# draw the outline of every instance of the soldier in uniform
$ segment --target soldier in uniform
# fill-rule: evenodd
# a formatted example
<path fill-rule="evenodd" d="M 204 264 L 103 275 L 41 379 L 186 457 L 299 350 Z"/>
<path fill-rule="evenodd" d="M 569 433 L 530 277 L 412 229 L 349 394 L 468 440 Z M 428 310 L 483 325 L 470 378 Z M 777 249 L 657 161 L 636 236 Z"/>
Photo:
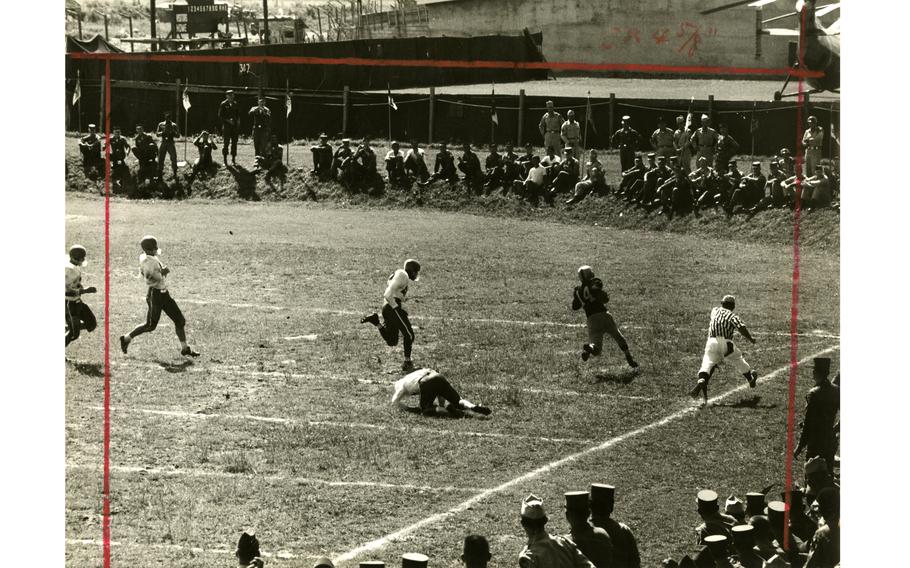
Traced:
<path fill-rule="evenodd" d="M 697 503 L 697 511 L 702 521 L 702 523 L 695 528 L 696 538 L 696 544 L 701 545 L 705 544 L 706 537 L 713 535 L 722 535 L 728 537 L 732 536 L 730 531 L 737 522 L 735 518 L 720 512 L 719 506 L 718 495 L 715 491 L 706 489 L 698 492 L 696 499 Z"/>
<path fill-rule="evenodd" d="M 264 158 L 264 164 L 263 168 L 266 172 L 264 178 L 265 183 L 270 183 L 276 176 L 279 180 L 279 184 L 283 187 L 284 179 L 287 169 L 283 162 L 284 154 L 284 150 L 278 140 L 276 135 L 271 135 L 267 154 Z"/>
<path fill-rule="evenodd" d="M 840 404 L 839 387 L 832 385 L 828 378 L 832 359 L 824 357 L 814 358 L 813 375 L 815 385 L 806 396 L 806 403 L 805 414 L 798 443 L 794 453 L 794 459 L 805 449 L 807 460 L 819 455 L 825 462 L 829 472 L 834 470 L 834 457 L 836 449 L 836 435 L 834 427 L 839 411 Z"/>
<path fill-rule="evenodd" d="M 765 559 L 755 550 L 756 540 L 754 534 L 754 528 L 748 524 L 740 524 L 731 529 L 736 560 L 742 565 L 742 568 L 765 568 Z"/>
<path fill-rule="evenodd" d="M 650 141 L 653 149 L 657 154 L 668 158 L 678 153 L 675 147 L 675 135 L 674 131 L 667 127 L 664 117 L 660 116 L 658 119 L 658 128 L 651 134 Z"/>
<path fill-rule="evenodd" d="M 141 184 L 145 181 L 156 177 L 157 171 L 156 156 L 157 158 L 158 148 L 152 136 L 146 133 L 141 125 L 137 125 L 132 151 L 139 163 L 139 167 L 137 175 L 137 183 Z"/>
<path fill-rule="evenodd" d="M 799 552 L 805 552 L 806 548 L 805 543 L 795 535 L 793 531 L 788 529 L 788 536 L 789 542 L 787 546 L 783 546 L 784 541 L 784 526 L 786 506 L 785 502 L 781 501 L 770 501 L 767 506 L 768 518 L 772 534 L 777 542 L 779 547 L 787 551 L 783 554 L 783 559 L 791 563 L 791 565 L 802 565 L 802 558 Z"/>
<path fill-rule="evenodd" d="M 648 161 L 647 170 L 642 179 L 642 182 L 634 187 L 632 201 L 645 207 L 650 208 L 657 197 L 657 189 L 672 175 L 672 171 L 666 166 L 666 160 L 662 155 L 656 163 L 654 152 L 647 155 Z"/>
<path fill-rule="evenodd" d="M 819 513 L 824 520 L 824 524 L 815 532 L 809 545 L 809 552 L 804 568 L 825 568 L 840 565 L 840 509 L 839 490 L 830 487 L 822 490 L 819 494 L 817 500 Z"/>
<path fill-rule="evenodd" d="M 404 166 L 404 155 L 400 150 L 400 144 L 396 141 L 391 142 L 391 148 L 387 153 L 385 157 L 386 170 L 388 175 L 388 180 L 390 184 L 397 185 L 404 185 L 409 181 Z"/>
<path fill-rule="evenodd" d="M 424 185 L 431 183 L 437 180 L 445 180 L 454 185 L 458 180 L 457 172 L 454 160 L 454 155 L 449 151 L 445 142 L 442 142 L 435 158 L 434 168 L 434 172 Z"/>
<path fill-rule="evenodd" d="M 111 177 L 114 188 L 121 188 L 124 180 L 129 178 L 130 174 L 129 168 L 125 162 L 130 152 L 130 145 L 126 138 L 121 136 L 121 129 L 118 127 L 114 127 L 110 142 Z"/>
<path fill-rule="evenodd" d="M 518 179 L 519 181 L 525 179 L 532 166 L 532 159 L 535 155 L 533 146 L 529 141 L 525 146 L 525 154 L 517 158 L 516 162 L 519 166 Z"/>
<path fill-rule="evenodd" d="M 319 143 L 310 148 L 312 155 L 314 167 L 310 174 L 318 177 L 323 180 L 327 178 L 331 175 L 333 152 L 331 145 L 327 143 L 329 137 L 323 132 L 319 137 Z"/>
<path fill-rule="evenodd" d="M 615 148 L 619 148 L 621 171 L 625 171 L 633 166 L 634 156 L 640 145 L 640 134 L 630 126 L 631 117 L 627 115 L 622 117 L 622 127 L 615 132 L 611 138 L 611 145 Z"/>
<path fill-rule="evenodd" d="M 640 156 L 636 156 L 633 163 L 633 167 L 622 172 L 622 176 L 617 195 L 626 198 L 627 202 L 631 200 L 633 196 L 633 188 L 637 182 L 641 182 L 648 169 L 644 164 Z"/>
<path fill-rule="evenodd" d="M 103 172 L 103 161 L 101 153 L 101 142 L 97 134 L 96 124 L 88 124 L 89 133 L 81 138 L 79 146 L 83 161 L 83 171 L 87 177 L 93 169 L 99 177 Z"/>
<path fill-rule="evenodd" d="M 782 167 L 788 178 L 789 177 L 795 175 L 795 160 L 792 156 L 790 150 L 786 148 L 781 148 L 778 154 L 779 159 L 782 163 Z"/>
<path fill-rule="evenodd" d="M 830 205 L 832 201 L 831 183 L 824 170 L 824 166 L 821 163 L 815 164 L 814 175 L 804 180 L 801 190 L 802 194 L 801 202 L 802 207 L 826 207 Z"/>
<path fill-rule="evenodd" d="M 728 163 L 739 150 L 739 145 L 729 133 L 728 124 L 721 124 L 719 133 L 717 138 L 716 149 L 716 153 L 714 161 L 714 168 L 720 174 L 726 173 Z"/>
<path fill-rule="evenodd" d="M 503 158 L 498 152 L 498 145 L 492 142 L 489 147 L 490 151 L 484 162 L 483 188 L 488 193 L 502 184 L 503 174 Z"/>
<path fill-rule="evenodd" d="M 691 170 L 691 157 L 690 134 L 689 130 L 685 126 L 685 117 L 681 116 L 677 116 L 676 121 L 677 127 L 674 133 L 674 144 L 679 162 L 687 172 Z"/>
<path fill-rule="evenodd" d="M 584 178 L 576 184 L 573 196 L 565 202 L 568 206 L 580 201 L 593 191 L 598 194 L 605 193 L 609 190 L 605 183 L 603 167 L 600 161 L 598 160 L 596 151 L 592 149 L 589 153 L 589 160 L 585 164 L 584 168 L 585 174 Z"/>
<path fill-rule="evenodd" d="M 339 180 L 341 175 L 348 166 L 348 161 L 353 155 L 354 151 L 350 146 L 350 138 L 343 138 L 341 146 L 337 148 L 332 157 L 331 174 L 332 179 Z"/>
<path fill-rule="evenodd" d="M 532 204 L 537 205 L 540 197 L 543 195 L 546 188 L 546 168 L 541 165 L 539 156 L 532 156 L 526 179 L 522 181 L 516 181 L 513 186 L 523 197 L 529 200 Z"/>
<path fill-rule="evenodd" d="M 764 196 L 765 188 L 767 181 L 761 170 L 761 162 L 755 161 L 749 174 L 741 179 L 739 185 L 733 192 L 725 206 L 726 213 L 733 214 L 739 210 L 736 208 L 745 209 L 750 209 L 756 205 Z"/>
<path fill-rule="evenodd" d="M 208 172 L 214 168 L 215 164 L 212 155 L 217 146 L 215 142 L 211 140 L 208 132 L 204 130 L 194 141 L 194 145 L 198 150 L 199 156 L 195 161 L 190 175 L 188 181 L 191 183 L 199 172 Z"/>
<path fill-rule="evenodd" d="M 513 182 L 521 178 L 520 168 L 518 161 L 520 157 L 514 153 L 514 146 L 510 143 L 506 143 L 506 151 L 502 156 L 502 184 L 504 192 L 507 192 Z"/>
<path fill-rule="evenodd" d="M 610 537 L 613 548 L 613 558 L 611 566 L 615 568 L 640 568 L 641 564 L 640 555 L 635 537 L 631 530 L 627 525 L 612 518 L 615 501 L 615 486 L 603 484 L 591 484 L 590 491 L 591 521 L 594 526 L 604 529 Z"/>
<path fill-rule="evenodd" d="M 551 147 L 556 148 L 562 147 L 561 138 L 561 129 L 564 121 L 562 116 L 558 112 L 554 110 L 554 105 L 552 101 L 546 101 L 547 111 L 542 117 L 539 123 L 539 130 L 543 140 L 543 147 L 547 148 Z"/>
<path fill-rule="evenodd" d="M 170 119 L 171 115 L 169 111 L 164 111 L 164 120 L 157 125 L 156 133 L 159 138 L 160 142 L 158 154 L 158 175 L 163 177 L 163 172 L 165 153 L 169 156 L 171 162 L 173 177 L 177 179 L 177 156 L 175 142 L 176 137 L 180 135 L 177 124 Z"/>
<path fill-rule="evenodd" d="M 267 106 L 265 97 L 260 96 L 257 101 L 257 105 L 251 108 L 248 114 L 252 117 L 252 134 L 254 145 L 254 151 L 257 158 L 266 156 L 269 149 L 269 142 L 271 135 L 270 131 L 271 123 L 271 113 Z"/>
<path fill-rule="evenodd" d="M 540 498 L 530 494 L 522 503 L 520 517 L 522 526 L 527 536 L 527 543 L 519 555 L 519 568 L 594 568 L 593 564 L 581 553 L 576 545 L 562 537 L 550 535 L 546 530 L 545 526 L 548 520 Z"/>
<path fill-rule="evenodd" d="M 375 153 L 370 144 L 370 139 L 365 136 L 354 155 L 353 163 L 356 173 L 354 183 L 360 186 L 365 186 L 380 193 L 383 188 L 383 181 L 377 169 L 377 159 Z"/>
<path fill-rule="evenodd" d="M 711 119 L 707 114 L 701 114 L 701 126 L 691 135 L 691 145 L 696 154 L 696 159 L 699 157 L 705 157 L 709 164 L 713 163 L 718 141 L 718 132 L 711 127 Z"/>
<path fill-rule="evenodd" d="M 405 157 L 404 166 L 406 173 L 412 178 L 425 183 L 429 177 L 429 172 L 425 160 L 425 153 L 417 141 L 413 141 Z"/>
<path fill-rule="evenodd" d="M 719 180 L 717 172 L 707 164 L 707 160 L 702 157 L 697 162 L 697 168 L 690 173 L 688 177 L 693 189 L 693 191 L 699 207 L 715 204 L 718 197 L 718 184 Z"/>
<path fill-rule="evenodd" d="M 82 245 L 74 244 L 69 248 L 69 256 L 65 269 L 65 316 L 66 326 L 65 347 L 77 339 L 83 329 L 89 332 L 93 332 L 97 324 L 95 316 L 89 307 L 82 302 L 81 297 L 84 294 L 96 293 L 96 287 L 82 287 L 82 270 L 86 257 L 86 250 Z"/>
<path fill-rule="evenodd" d="M 558 166 L 552 180 L 550 190 L 550 203 L 552 204 L 553 195 L 556 194 L 570 192 L 579 181 L 580 167 L 579 162 L 574 155 L 573 148 L 568 146 L 564 150 L 564 158 Z"/>
<path fill-rule="evenodd" d="M 562 160 L 561 156 L 555 152 L 555 148 L 549 146 L 546 150 L 546 154 L 540 159 L 540 165 L 546 169 L 546 185 L 549 186 L 552 182 L 552 181 L 558 173 L 560 164 Z"/>
<path fill-rule="evenodd" d="M 227 158 L 230 146 L 231 161 L 233 165 L 236 165 L 237 146 L 239 131 L 240 109 L 239 105 L 235 100 L 233 90 L 227 90 L 225 99 L 220 104 L 218 112 L 218 116 L 221 126 L 223 145 L 222 151 L 224 164 L 227 165 Z"/>
<path fill-rule="evenodd" d="M 729 545 L 731 537 L 720 534 L 706 536 L 705 541 L 706 548 L 701 551 L 696 557 L 694 562 L 696 566 L 712 566 L 712 568 L 742 568 L 732 563 L 730 557 Z M 708 564 L 709 559 L 712 563 Z"/>
<path fill-rule="evenodd" d="M 472 151 L 469 143 L 465 142 L 463 145 L 463 153 L 458 159 L 458 168 L 464 175 L 464 182 L 469 191 L 473 191 L 477 194 L 482 189 L 483 183 L 483 174 L 478 156 Z"/>
<path fill-rule="evenodd" d="M 570 147 L 576 155 L 580 155 L 581 149 L 581 128 L 575 117 L 574 109 L 567 112 L 567 119 L 562 125 L 560 129 L 560 135 L 562 142 L 562 146 Z"/>
<path fill-rule="evenodd" d="M 769 208 L 781 208 L 787 205 L 787 200 L 782 186 L 785 176 L 781 166 L 782 162 L 772 160 L 769 165 L 770 167 L 770 172 L 765 185 L 764 197 L 753 207 L 749 211 L 750 217 L 762 210 Z"/>
<path fill-rule="evenodd" d="M 805 170 L 807 177 L 813 173 L 816 167 L 822 158 L 822 150 L 824 139 L 824 129 L 817 124 L 817 120 L 815 116 L 809 116 L 807 120 L 808 126 L 803 135 L 802 142 L 804 149 L 804 156 Z"/>
<path fill-rule="evenodd" d="M 698 214 L 697 202 L 695 200 L 691 182 L 689 180 L 684 169 L 680 166 L 676 164 L 674 175 L 668 181 L 664 182 L 665 186 L 669 186 L 669 192 L 660 192 L 666 197 L 662 197 L 662 201 L 668 216 L 672 219 L 674 215 L 685 214 L 693 210 Z"/>
<path fill-rule="evenodd" d="M 486 568 L 492 557 L 487 539 L 480 535 L 469 535 L 464 538 L 463 552 L 460 558 L 464 564 L 465 568 Z"/>
<path fill-rule="evenodd" d="M 596 568 L 605 568 L 613 566 L 613 547 L 610 537 L 604 529 L 592 526 L 588 520 L 590 512 L 589 495 L 587 491 L 565 492 L 565 515 L 570 527 L 570 533 L 562 537 L 575 545 L 587 559 L 591 561 Z"/>

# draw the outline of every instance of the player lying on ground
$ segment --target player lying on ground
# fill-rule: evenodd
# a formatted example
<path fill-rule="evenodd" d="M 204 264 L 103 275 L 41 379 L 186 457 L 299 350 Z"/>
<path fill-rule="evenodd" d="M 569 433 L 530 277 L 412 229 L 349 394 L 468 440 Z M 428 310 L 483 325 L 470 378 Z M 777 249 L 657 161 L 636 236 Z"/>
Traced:
<path fill-rule="evenodd" d="M 193 350 L 186 341 L 185 324 L 185 319 L 178 305 L 169 294 L 166 278 L 170 271 L 161 261 L 158 256 L 161 252 L 156 238 L 150 235 L 143 237 L 140 243 L 143 252 L 139 256 L 140 272 L 144 278 L 148 289 L 146 300 L 148 307 L 146 321 L 132 330 L 128 335 L 120 336 L 121 351 L 125 354 L 132 340 L 139 335 L 154 331 L 158 324 L 162 311 L 167 314 L 174 323 L 175 331 L 181 346 L 181 355 L 187 356 L 198 357 L 199 353 Z"/>
<path fill-rule="evenodd" d="M 755 342 L 741 318 L 733 312 L 735 308 L 735 298 L 731 295 L 725 295 L 722 299 L 721 306 L 712 308 L 709 326 L 709 333 L 704 352 L 703 360 L 699 371 L 696 385 L 689 393 L 694 399 L 702 391 L 704 403 L 707 403 L 708 391 L 708 382 L 716 368 L 729 358 L 734 366 L 747 380 L 751 388 L 755 388 L 758 375 L 743 358 L 742 352 L 738 349 L 733 341 L 734 332 L 737 331 L 744 337 L 754 344 Z"/>
<path fill-rule="evenodd" d="M 65 346 L 79 338 L 81 329 L 91 332 L 95 329 L 97 324 L 95 316 L 89 307 L 82 302 L 81 295 L 96 292 L 96 287 L 82 288 L 82 268 L 85 264 L 86 250 L 82 245 L 74 244 L 69 250 L 69 258 L 65 267 L 65 313 L 66 329 Z"/>
<path fill-rule="evenodd" d="M 464 412 L 480 414 L 486 416 L 491 414 L 491 409 L 481 405 L 477 405 L 461 397 L 444 376 L 432 369 L 423 368 L 412 372 L 397 381 L 391 401 L 401 409 L 411 412 L 421 412 L 425 415 L 435 415 L 438 407 L 454 415 L 458 415 Z M 411 407 L 406 404 L 405 397 L 419 395 L 419 407 Z"/>
<path fill-rule="evenodd" d="M 398 269 L 389 277 L 387 287 L 384 294 L 384 301 L 382 309 L 382 323 L 380 323 L 379 315 L 374 312 L 362 318 L 360 323 L 369 323 L 377 327 L 382 337 L 390 347 L 398 344 L 399 336 L 403 336 L 404 361 L 401 370 L 408 371 L 414 370 L 414 365 L 411 359 L 412 348 L 415 336 L 407 313 L 403 307 L 410 283 L 418 281 L 421 267 L 418 261 L 413 259 L 409 259 L 405 261 L 403 269 Z"/>
<path fill-rule="evenodd" d="M 603 286 L 601 279 L 595 277 L 593 270 L 590 266 L 585 265 L 578 268 L 578 274 L 581 284 L 574 289 L 572 309 L 577 310 L 583 307 L 587 317 L 588 343 L 583 344 L 581 357 L 586 362 L 590 356 L 599 356 L 602 351 L 604 334 L 609 334 L 616 342 L 624 354 L 627 362 L 633 368 L 640 366 L 631 355 L 627 341 L 619 329 L 612 315 L 607 311 L 606 307 L 609 297 Z"/>

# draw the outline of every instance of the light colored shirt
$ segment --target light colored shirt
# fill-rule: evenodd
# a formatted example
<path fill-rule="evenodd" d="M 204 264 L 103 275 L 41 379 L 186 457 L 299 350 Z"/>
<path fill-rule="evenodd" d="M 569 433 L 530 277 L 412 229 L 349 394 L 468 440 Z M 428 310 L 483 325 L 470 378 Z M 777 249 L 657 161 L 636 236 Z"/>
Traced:
<path fill-rule="evenodd" d="M 538 166 L 530 168 L 526 181 L 530 181 L 538 185 L 543 185 L 547 169 L 543 166 Z"/>
<path fill-rule="evenodd" d="M 145 280 L 147 286 L 163 291 L 167 291 L 166 277 L 163 273 L 164 266 L 157 256 L 144 253 L 139 256 L 140 271 Z"/>
<path fill-rule="evenodd" d="M 395 308 L 400 306 L 406 300 L 409 284 L 412 282 L 404 269 L 397 269 L 389 278 L 387 287 L 384 293 L 385 303 Z"/>
<path fill-rule="evenodd" d="M 521 552 L 519 556 L 519 568 L 594 568 L 593 564 L 581 553 L 575 545 L 563 538 L 545 533 L 530 538 L 528 543 Z"/>
<path fill-rule="evenodd" d="M 675 136 L 673 131 L 666 127 L 657 129 L 652 133 L 651 142 L 654 148 L 669 147 L 674 147 L 674 140 Z"/>
<path fill-rule="evenodd" d="M 809 149 L 816 150 L 822 148 L 824 137 L 824 131 L 822 127 L 817 126 L 815 127 L 806 129 L 803 136 L 803 145 L 808 151 Z"/>
<path fill-rule="evenodd" d="M 565 120 L 561 127 L 561 136 L 564 142 L 567 143 L 579 140 L 581 132 L 580 129 L 580 124 L 576 121 Z"/>
<path fill-rule="evenodd" d="M 435 370 L 426 368 L 421 368 L 404 376 L 395 383 L 393 396 L 391 402 L 403 408 L 408 407 L 405 403 L 405 398 L 409 396 L 418 395 L 420 392 L 420 383 L 422 379 L 438 374 Z"/>
<path fill-rule="evenodd" d="M 562 160 L 561 160 L 560 156 L 554 154 L 553 156 L 545 155 L 541 160 L 540 165 L 544 167 L 549 167 L 554 166 L 560 164 Z"/>
<path fill-rule="evenodd" d="M 65 269 L 65 299 L 71 301 L 80 301 L 82 290 L 82 267 L 74 264 L 67 258 Z"/>
<path fill-rule="evenodd" d="M 548 112 L 543 115 L 539 123 L 539 129 L 542 134 L 548 133 L 559 133 L 564 121 L 560 113 L 554 110 L 552 114 Z"/>

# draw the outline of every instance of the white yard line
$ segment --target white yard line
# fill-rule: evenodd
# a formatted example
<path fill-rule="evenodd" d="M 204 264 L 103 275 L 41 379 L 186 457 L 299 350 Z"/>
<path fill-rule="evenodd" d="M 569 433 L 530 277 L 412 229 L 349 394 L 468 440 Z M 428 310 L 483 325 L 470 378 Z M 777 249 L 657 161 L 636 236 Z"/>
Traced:
<path fill-rule="evenodd" d="M 243 414 L 226 414 L 193 412 L 181 410 L 130 408 L 128 407 L 110 407 L 110 412 L 128 412 L 171 417 L 175 418 L 203 420 L 217 418 L 233 420 L 295 425 L 305 425 L 319 427 L 339 428 L 386 431 L 398 431 L 408 433 L 419 432 L 437 435 L 446 435 L 472 437 L 508 439 L 552 443 L 562 443 L 591 444 L 593 440 L 585 439 L 557 438 L 490 432 L 452 430 L 417 426 L 406 426 L 399 427 L 366 423 L 346 422 L 310 421 L 279 417 L 273 417 Z M 95 406 L 89 406 L 89 410 L 103 411 L 103 407 Z"/>
<path fill-rule="evenodd" d="M 175 544 L 151 543 L 134 543 L 115 541 L 111 541 L 109 546 L 114 547 L 148 549 L 184 552 L 190 552 L 196 554 L 234 555 L 235 550 L 232 548 L 224 548 L 206 549 L 198 547 L 192 547 Z M 78 539 L 66 538 L 66 544 L 76 546 L 82 546 L 103 547 L 103 541 L 96 539 Z M 281 559 L 316 558 L 315 556 L 302 557 L 286 551 L 280 551 L 273 553 L 262 552 L 261 557 Z"/>
<path fill-rule="evenodd" d="M 363 487 L 415 491 L 442 492 L 483 492 L 484 488 L 444 486 L 439 487 L 366 481 L 335 481 L 320 479 L 279 475 L 235 474 L 227 472 L 197 469 L 168 469 L 110 465 L 110 471 L 114 473 L 155 475 L 173 477 L 215 478 L 230 479 L 252 479 L 288 483 L 314 485 L 323 485 L 331 487 Z M 100 465 L 67 463 L 66 468 L 73 470 L 101 471 Z"/>
<path fill-rule="evenodd" d="M 366 543 L 337 556 L 334 560 L 335 564 L 347 562 L 363 554 L 381 549 L 391 542 L 399 539 L 424 527 L 431 525 L 462 512 L 491 496 L 504 491 L 524 482 L 538 477 L 566 464 L 593 453 L 605 450 L 624 441 L 673 422 L 696 412 L 701 406 L 692 405 L 675 412 L 663 418 L 605 441 L 547 464 L 499 485 L 481 492 L 445 511 L 427 517 L 394 532 Z M 708 403 L 716 403 L 738 392 L 747 389 L 748 385 L 743 384 L 709 399 Z M 765 382 L 790 369 L 789 364 L 774 370 L 761 378 L 759 382 Z M 837 345 L 822 350 L 800 360 L 800 364 L 810 361 L 814 358 L 838 349 Z"/>

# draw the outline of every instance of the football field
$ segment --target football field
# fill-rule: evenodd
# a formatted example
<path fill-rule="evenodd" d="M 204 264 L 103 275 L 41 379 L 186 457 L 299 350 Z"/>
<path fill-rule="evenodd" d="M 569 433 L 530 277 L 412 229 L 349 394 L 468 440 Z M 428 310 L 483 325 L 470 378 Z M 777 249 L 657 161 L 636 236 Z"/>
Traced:
<path fill-rule="evenodd" d="M 487 535 L 495 566 L 514 566 L 525 539 L 518 518 L 520 502 L 529 492 L 543 497 L 552 533 L 567 533 L 561 495 L 599 482 L 617 486 L 616 518 L 632 526 L 646 567 L 695 550 L 695 493 L 704 487 L 740 496 L 772 484 L 775 499 L 784 483 L 793 252 L 788 246 L 725 241 L 685 235 L 428 211 L 345 208 L 325 204 L 206 201 L 111 201 L 110 243 L 111 441 L 112 565 L 213 567 L 236 564 L 232 552 L 243 529 L 255 529 L 269 566 L 307 566 L 324 554 L 348 566 L 373 558 L 396 566 L 403 552 L 425 552 L 432 566 L 456 566 L 465 534 Z M 99 329 L 68 347 L 66 371 L 66 529 L 68 566 L 98 566 L 101 562 L 104 282 L 104 200 L 70 193 L 66 197 L 66 238 L 89 249 L 83 285 L 99 287 L 99 294 L 84 298 L 99 318 Z M 399 411 L 390 404 L 392 385 L 401 375 L 401 347 L 388 349 L 373 326 L 359 324 L 360 316 L 379 308 L 387 277 L 409 256 L 421 260 L 420 281 L 409 289 L 407 306 L 415 326 L 414 363 L 444 372 L 464 397 L 494 409 L 489 419 L 428 418 Z M 799 359 L 827 353 L 839 367 L 839 258 L 837 250 L 811 248 L 801 250 Z M 738 342 L 761 378 L 755 391 L 731 368 L 720 368 L 710 383 L 712 400 L 704 409 L 687 397 L 700 363 L 710 309 L 728 292 L 737 296 L 737 309 L 759 343 Z M 186 316 L 189 341 L 203 356 L 185 360 L 166 315 L 155 332 L 135 339 L 125 356 L 116 340 L 145 319 L 145 286 L 138 274 L 139 239 L 148 232 L 158 237 L 172 294 Z M 601 357 L 581 362 L 585 315 L 570 310 L 576 268 L 590 263 L 611 295 L 609 307 L 642 367 L 633 374 L 609 337 Z M 799 370 L 798 421 L 811 379 L 811 364 Z"/>

